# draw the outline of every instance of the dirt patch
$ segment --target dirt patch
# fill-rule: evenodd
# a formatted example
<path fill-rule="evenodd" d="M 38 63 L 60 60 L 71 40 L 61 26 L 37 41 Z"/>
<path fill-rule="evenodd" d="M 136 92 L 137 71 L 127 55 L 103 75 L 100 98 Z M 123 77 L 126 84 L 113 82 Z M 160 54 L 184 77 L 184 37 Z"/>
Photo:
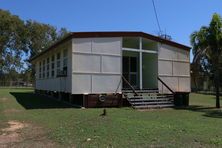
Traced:
<path fill-rule="evenodd" d="M 3 132 L 13 132 L 23 128 L 28 125 L 25 124 L 17 121 L 10 121 L 8 122 L 9 126 L 9 127 L 2 129 Z"/>
<path fill-rule="evenodd" d="M 48 138 L 44 129 L 40 127 L 39 127 L 29 124 L 16 121 L 9 121 L 8 123 L 8 127 L 1 129 L 2 134 L 0 136 L 0 147 L 42 147 L 54 147 L 56 146 L 55 143 L 48 139 Z"/>
<path fill-rule="evenodd" d="M 9 121 L 8 123 L 9 127 L 4 128 L 0 131 L 3 132 L 0 136 L 0 147 L 1 145 L 5 147 L 8 145 L 6 144 L 9 144 L 21 141 L 21 137 L 20 137 L 19 133 L 17 133 L 18 130 L 24 128 L 26 125 L 20 122 L 16 121 Z"/>
<path fill-rule="evenodd" d="M 4 98 L 0 98 L 0 101 L 6 101 L 8 99 L 6 98 L 2 97 Z"/>
<path fill-rule="evenodd" d="M 18 133 L 12 133 L 8 134 L 2 133 L 4 134 L 0 135 L 0 146 L 1 144 L 5 145 L 9 143 L 18 142 L 22 139 L 20 138 Z"/>

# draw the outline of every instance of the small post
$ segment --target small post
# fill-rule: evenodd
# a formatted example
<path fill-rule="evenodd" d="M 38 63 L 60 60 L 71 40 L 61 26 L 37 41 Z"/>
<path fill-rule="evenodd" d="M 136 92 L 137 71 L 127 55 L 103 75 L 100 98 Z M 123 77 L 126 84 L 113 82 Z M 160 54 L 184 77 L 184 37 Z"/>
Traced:
<path fill-rule="evenodd" d="M 106 116 L 107 114 L 107 112 L 105 108 L 104 107 L 103 112 L 100 116 Z"/>
<path fill-rule="evenodd" d="M 72 95 L 73 94 L 69 93 L 69 103 L 72 103 Z"/>
<path fill-rule="evenodd" d="M 58 100 L 61 101 L 62 99 L 62 95 L 60 91 L 58 95 L 60 96 L 58 96 Z"/>

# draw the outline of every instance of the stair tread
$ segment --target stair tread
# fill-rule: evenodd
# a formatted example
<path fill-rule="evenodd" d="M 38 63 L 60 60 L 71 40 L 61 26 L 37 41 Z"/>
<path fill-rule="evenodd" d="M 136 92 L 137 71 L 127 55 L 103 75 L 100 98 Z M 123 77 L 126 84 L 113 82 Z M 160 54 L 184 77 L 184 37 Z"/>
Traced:
<path fill-rule="evenodd" d="M 153 102 L 158 101 L 168 101 L 172 100 L 168 98 L 156 99 L 137 99 L 139 98 L 135 99 L 131 98 L 132 99 L 128 99 L 128 101 L 133 102 L 138 102 L 142 101 L 151 102 L 155 101 Z"/>
<path fill-rule="evenodd" d="M 151 98 L 157 99 L 166 98 L 169 99 L 167 98 L 171 99 L 172 98 L 173 100 L 173 97 L 167 97 L 163 96 L 159 97 L 155 96 L 156 97 L 152 96 L 153 97 L 149 96 L 132 96 L 127 98 L 131 99 L 135 98 L 134 99 L 146 98 L 153 99 Z"/>
<path fill-rule="evenodd" d="M 151 104 L 155 105 L 168 104 L 173 104 L 173 102 L 171 101 L 162 101 L 160 102 L 134 102 L 130 104 L 135 105 L 153 105 Z"/>
<path fill-rule="evenodd" d="M 149 105 L 137 106 L 133 106 L 134 108 L 139 109 L 143 109 L 148 108 L 146 109 L 151 108 L 159 108 L 170 107 L 174 107 L 174 105 L 172 104 L 168 104 L 166 105 Z"/>

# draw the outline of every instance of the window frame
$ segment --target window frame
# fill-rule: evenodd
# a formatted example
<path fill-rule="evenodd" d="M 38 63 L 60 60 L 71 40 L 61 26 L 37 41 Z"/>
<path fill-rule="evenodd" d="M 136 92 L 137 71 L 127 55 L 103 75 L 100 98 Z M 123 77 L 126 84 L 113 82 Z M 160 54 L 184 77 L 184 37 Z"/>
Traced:
<path fill-rule="evenodd" d="M 63 52 L 63 76 L 67 76 L 68 62 L 68 51 L 66 48 Z"/>
<path fill-rule="evenodd" d="M 59 51 L 56 55 L 56 77 L 60 77 L 59 76 L 61 72 L 61 54 Z"/>
<path fill-rule="evenodd" d="M 42 77 L 42 62 L 40 60 L 39 65 L 39 79 L 43 78 Z"/>
<path fill-rule="evenodd" d="M 50 63 L 51 67 L 51 77 L 54 78 L 55 74 L 55 55 L 52 55 L 51 58 L 51 65 Z"/>
<path fill-rule="evenodd" d="M 46 64 L 45 59 L 43 61 L 43 74 L 42 78 L 45 78 L 46 74 L 45 76 L 45 70 L 46 66 L 45 68 Z"/>

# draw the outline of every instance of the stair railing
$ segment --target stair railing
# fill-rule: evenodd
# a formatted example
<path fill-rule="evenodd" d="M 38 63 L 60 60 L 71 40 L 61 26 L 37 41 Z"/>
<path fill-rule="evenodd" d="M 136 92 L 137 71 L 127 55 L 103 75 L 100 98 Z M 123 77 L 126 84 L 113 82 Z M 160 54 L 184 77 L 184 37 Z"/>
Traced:
<path fill-rule="evenodd" d="M 128 82 L 126 78 L 122 75 L 121 76 L 122 78 L 131 89 L 135 95 L 135 96 L 139 96 L 137 92 L 136 92 L 134 88 L 130 83 L 131 82 Z"/>
<path fill-rule="evenodd" d="M 158 77 L 156 78 L 169 90 L 172 94 L 176 94 L 175 93 L 163 80 Z"/>

